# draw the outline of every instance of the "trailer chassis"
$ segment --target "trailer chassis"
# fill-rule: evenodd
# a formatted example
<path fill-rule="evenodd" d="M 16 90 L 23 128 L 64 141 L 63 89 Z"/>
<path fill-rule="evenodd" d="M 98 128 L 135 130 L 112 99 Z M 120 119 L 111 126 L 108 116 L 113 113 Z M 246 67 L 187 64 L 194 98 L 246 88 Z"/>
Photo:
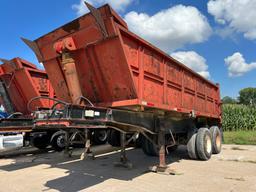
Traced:
<path fill-rule="evenodd" d="M 20 132 L 30 132 L 32 131 L 33 123 L 33 119 L 31 118 L 2 118 L 4 119 L 0 119 L 0 133 Z"/>
<path fill-rule="evenodd" d="M 154 167 L 154 171 L 162 171 L 167 169 L 166 160 L 166 148 L 171 147 L 177 144 L 175 139 L 172 133 L 186 133 L 188 130 L 182 130 L 182 126 L 177 129 L 177 126 L 173 126 L 173 121 L 168 117 L 162 113 L 157 114 L 150 112 L 133 111 L 113 108 L 106 108 L 90 106 L 84 106 L 67 104 L 64 109 L 51 111 L 42 111 L 38 112 L 38 117 L 34 121 L 33 130 L 41 129 L 45 130 L 50 129 L 58 129 L 66 131 L 66 153 L 70 155 L 73 152 L 69 152 L 70 138 L 69 132 L 75 129 L 80 130 L 84 130 L 84 136 L 85 150 L 82 156 L 85 157 L 92 153 L 90 149 L 90 139 L 89 130 L 91 129 L 108 128 L 116 130 L 120 132 L 121 156 L 119 165 L 127 167 L 132 167 L 126 155 L 125 149 L 130 142 L 140 134 L 150 141 L 153 145 L 159 149 L 159 163 L 157 167 Z M 171 141 L 167 144 L 165 138 L 166 134 L 171 135 Z M 127 134 L 133 135 L 127 141 L 126 137 Z"/>

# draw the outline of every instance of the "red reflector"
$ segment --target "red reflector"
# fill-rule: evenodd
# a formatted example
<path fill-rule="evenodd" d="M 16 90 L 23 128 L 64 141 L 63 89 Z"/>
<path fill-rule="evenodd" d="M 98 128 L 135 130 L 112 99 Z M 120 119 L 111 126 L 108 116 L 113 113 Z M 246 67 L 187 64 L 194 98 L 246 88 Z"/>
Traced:
<path fill-rule="evenodd" d="M 147 105 L 150 106 L 154 106 L 154 104 L 153 103 L 149 103 L 148 101 Z"/>

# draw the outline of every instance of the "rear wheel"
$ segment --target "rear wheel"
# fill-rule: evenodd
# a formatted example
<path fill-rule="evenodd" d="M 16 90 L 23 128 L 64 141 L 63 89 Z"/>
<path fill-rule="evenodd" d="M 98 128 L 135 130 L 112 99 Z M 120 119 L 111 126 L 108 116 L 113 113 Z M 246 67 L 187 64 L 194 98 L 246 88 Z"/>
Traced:
<path fill-rule="evenodd" d="M 170 153 L 171 153 L 177 150 L 178 146 L 179 145 L 174 145 L 172 146 L 167 148 L 169 154 Z"/>
<path fill-rule="evenodd" d="M 213 154 L 217 154 L 221 152 L 222 140 L 222 135 L 220 129 L 216 126 L 212 126 L 210 129 L 211 134 L 212 138 L 212 152 Z"/>
<path fill-rule="evenodd" d="M 196 151 L 199 159 L 202 160 L 206 160 L 210 159 L 210 158 L 212 154 L 212 143 L 211 134 L 209 130 L 210 129 L 204 128 L 200 128 L 198 131 L 196 138 Z"/>
<path fill-rule="evenodd" d="M 32 146 L 33 146 L 39 149 L 45 149 L 49 144 L 49 137 L 46 135 L 42 135 L 44 136 L 37 136 L 32 138 L 31 140 Z"/>
<path fill-rule="evenodd" d="M 142 149 L 145 154 L 149 156 L 159 156 L 159 148 L 156 146 L 146 138 L 144 137 L 142 137 Z"/>
<path fill-rule="evenodd" d="M 176 151 L 178 147 L 178 145 L 173 145 L 175 146 L 168 147 L 168 152 L 170 153 Z"/>
<path fill-rule="evenodd" d="M 54 137 L 51 142 L 52 147 L 57 151 L 61 151 L 64 150 L 66 143 L 66 141 L 65 134 L 61 134 L 54 136 Z"/>
<path fill-rule="evenodd" d="M 198 158 L 196 152 L 196 138 L 197 134 L 195 132 L 190 138 L 187 144 L 187 148 L 188 154 L 191 159 L 196 159 Z"/>
<path fill-rule="evenodd" d="M 99 145 L 105 144 L 107 142 L 108 138 L 108 134 L 106 129 L 98 129 L 100 130 L 95 130 L 93 136 L 93 140 L 94 144 Z"/>
<path fill-rule="evenodd" d="M 120 132 L 116 130 L 112 129 L 108 131 L 108 140 L 107 138 L 108 143 L 114 147 L 119 147 L 121 146 L 120 139 Z"/>

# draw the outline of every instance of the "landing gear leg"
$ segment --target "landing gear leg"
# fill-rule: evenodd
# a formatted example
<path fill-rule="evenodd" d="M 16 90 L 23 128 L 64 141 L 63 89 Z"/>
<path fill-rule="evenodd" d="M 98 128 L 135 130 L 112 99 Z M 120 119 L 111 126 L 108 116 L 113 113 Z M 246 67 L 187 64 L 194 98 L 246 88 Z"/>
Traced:
<path fill-rule="evenodd" d="M 121 152 L 120 161 L 115 163 L 115 166 L 122 167 L 130 169 L 133 167 L 132 163 L 129 161 L 126 155 L 126 149 L 125 151 L 126 143 L 126 134 L 124 133 L 120 133 L 120 138 L 121 148 Z"/>
<path fill-rule="evenodd" d="M 70 157 L 72 156 L 72 149 L 70 149 L 70 135 L 68 131 L 66 131 L 65 138 L 65 142 L 66 142 L 64 151 L 64 155 Z"/>
<path fill-rule="evenodd" d="M 95 157 L 90 148 L 91 147 L 91 143 L 89 134 L 89 130 L 87 129 L 85 129 L 85 140 L 84 138 L 85 144 L 85 149 L 83 153 L 82 153 L 80 158 L 83 160 L 87 158 L 89 156 L 93 159 L 95 159 Z"/>
<path fill-rule="evenodd" d="M 172 170 L 166 165 L 166 161 L 165 144 L 165 131 L 163 126 L 160 126 L 160 129 L 158 135 L 158 140 L 159 156 L 159 164 L 150 168 L 150 171 L 158 173 L 171 174 L 175 174 L 174 170 Z"/>

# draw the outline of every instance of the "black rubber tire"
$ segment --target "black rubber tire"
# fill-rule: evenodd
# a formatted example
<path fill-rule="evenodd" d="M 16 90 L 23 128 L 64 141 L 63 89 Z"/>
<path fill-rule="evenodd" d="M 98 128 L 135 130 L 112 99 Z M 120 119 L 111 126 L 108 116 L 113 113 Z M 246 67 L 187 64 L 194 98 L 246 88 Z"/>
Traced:
<path fill-rule="evenodd" d="M 48 145 L 49 147 L 49 139 L 47 135 L 45 135 L 41 137 L 35 137 L 31 138 L 31 142 L 32 146 L 33 146 L 39 149 L 46 149 L 47 147 Z"/>
<path fill-rule="evenodd" d="M 95 130 L 93 136 L 93 143 L 97 145 L 102 145 L 107 143 L 108 139 L 108 133 L 107 129 L 98 129 L 100 130 Z"/>
<path fill-rule="evenodd" d="M 114 147 L 119 147 L 121 146 L 120 139 L 120 132 L 116 130 L 112 129 L 108 131 L 108 138 L 107 140 L 110 145 Z"/>
<path fill-rule="evenodd" d="M 147 142 L 147 139 L 144 137 L 142 137 L 142 145 L 141 146 L 142 150 L 144 153 L 145 154 L 151 156 L 149 154 L 149 150 Z"/>
<path fill-rule="evenodd" d="M 171 153 L 177 150 L 178 146 L 179 145 L 175 145 L 173 146 L 168 148 L 168 152 Z"/>
<path fill-rule="evenodd" d="M 219 154 L 221 152 L 222 140 L 222 135 L 220 129 L 219 130 L 218 126 L 212 126 L 210 129 L 211 134 L 212 138 L 212 153 L 215 154 Z"/>
<path fill-rule="evenodd" d="M 198 157 L 196 151 L 196 139 L 197 135 L 195 132 L 190 138 L 188 141 L 187 146 L 187 151 L 190 158 L 195 160 L 199 158 Z"/>
<path fill-rule="evenodd" d="M 142 149 L 145 154 L 149 156 L 159 156 L 159 151 L 158 147 L 157 147 L 150 142 L 147 138 L 143 137 L 142 138 Z"/>
<path fill-rule="evenodd" d="M 210 129 L 204 128 L 200 128 L 198 131 L 196 138 L 196 151 L 198 158 L 198 159 L 203 160 L 207 160 L 211 158 L 212 152 L 212 143 L 211 134 L 209 130 Z"/>
<path fill-rule="evenodd" d="M 61 151 L 65 149 L 65 144 L 66 142 L 65 136 L 64 134 L 60 134 L 55 136 L 54 137 L 51 142 L 51 144 L 52 148 L 56 151 Z M 60 141 L 62 144 L 59 144 Z M 63 143 L 64 145 L 62 145 Z"/>
<path fill-rule="evenodd" d="M 224 138 L 223 129 L 224 128 L 220 127 L 221 136 L 222 140 L 222 143 L 224 143 Z"/>

